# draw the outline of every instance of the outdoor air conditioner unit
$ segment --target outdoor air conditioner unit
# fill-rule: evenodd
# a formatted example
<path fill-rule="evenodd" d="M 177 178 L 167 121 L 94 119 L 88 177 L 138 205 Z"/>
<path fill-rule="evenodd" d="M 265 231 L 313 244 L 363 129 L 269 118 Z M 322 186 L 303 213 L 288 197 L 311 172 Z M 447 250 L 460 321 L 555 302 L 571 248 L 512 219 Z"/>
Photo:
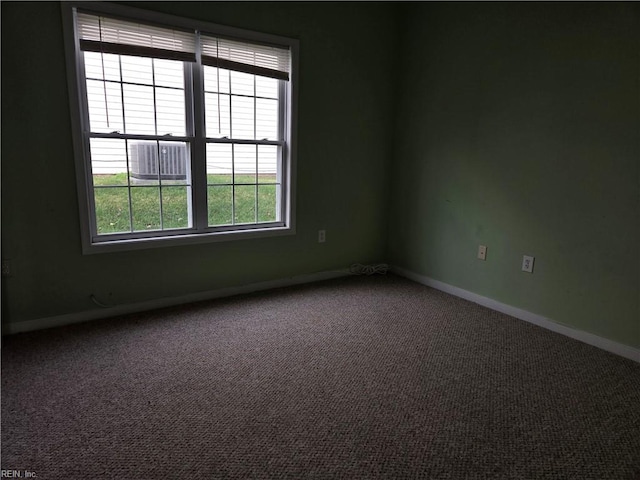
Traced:
<path fill-rule="evenodd" d="M 181 180 L 186 179 L 187 173 L 187 157 L 188 153 L 186 144 L 174 142 L 159 142 L 139 141 L 130 143 L 130 165 L 132 177 L 139 179 L 159 179 L 168 180 Z"/>

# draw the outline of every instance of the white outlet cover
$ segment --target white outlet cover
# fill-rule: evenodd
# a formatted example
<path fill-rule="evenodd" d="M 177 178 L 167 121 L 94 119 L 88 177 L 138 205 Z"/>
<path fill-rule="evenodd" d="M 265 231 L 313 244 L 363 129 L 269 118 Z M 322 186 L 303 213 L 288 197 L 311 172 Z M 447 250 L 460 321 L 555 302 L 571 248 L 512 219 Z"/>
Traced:
<path fill-rule="evenodd" d="M 526 255 L 523 256 L 522 267 L 522 271 L 529 272 L 527 273 L 532 273 L 534 264 L 535 257 Z"/>
<path fill-rule="evenodd" d="M 486 260 L 487 248 L 485 245 L 479 245 L 478 250 L 477 258 L 482 260 Z"/>

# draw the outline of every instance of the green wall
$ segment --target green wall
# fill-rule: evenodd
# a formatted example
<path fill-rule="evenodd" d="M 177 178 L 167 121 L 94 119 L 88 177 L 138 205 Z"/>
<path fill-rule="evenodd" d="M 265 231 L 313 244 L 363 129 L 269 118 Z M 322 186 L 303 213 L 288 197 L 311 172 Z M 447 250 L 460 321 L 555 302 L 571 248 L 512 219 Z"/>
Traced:
<path fill-rule="evenodd" d="M 640 274 L 640 128 L 638 6 L 631 3 L 502 3 L 432 3 L 411 6 L 402 26 L 404 51 L 400 106 L 397 115 L 390 218 L 389 261 L 417 273 L 526 310 L 565 325 L 639 348 L 640 342 L 639 278 Z M 535 255 L 534 274 L 520 272 L 522 254 Z M 476 260 L 478 244 L 488 245 L 487 261 Z"/>
<path fill-rule="evenodd" d="M 384 3 L 362 7 L 356 4 L 169 2 L 141 2 L 137 6 L 203 20 L 300 39 L 300 47 L 297 200 L 297 235 L 291 236 L 82 256 L 60 8 L 59 3 L 2 2 L 2 257 L 10 260 L 12 275 L 3 279 L 3 324 L 97 309 L 90 299 L 92 293 L 104 302 L 120 305 L 347 267 L 352 262 L 372 263 L 385 260 L 388 162 L 392 147 L 387 125 L 392 111 L 393 61 L 391 39 L 396 37 L 395 7 Z M 317 230 L 326 229 L 327 243 L 317 244 Z"/>

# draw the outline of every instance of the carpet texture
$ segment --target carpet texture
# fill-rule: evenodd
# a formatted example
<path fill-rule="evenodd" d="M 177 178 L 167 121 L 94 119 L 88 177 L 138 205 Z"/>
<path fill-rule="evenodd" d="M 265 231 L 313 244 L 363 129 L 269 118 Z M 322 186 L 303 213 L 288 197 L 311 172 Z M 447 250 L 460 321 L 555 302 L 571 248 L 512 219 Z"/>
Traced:
<path fill-rule="evenodd" d="M 36 472 L 38 479 L 317 479 L 640 479 L 640 365 L 633 362 L 466 301 L 391 275 L 340 279 L 71 326 L 4 337 L 2 351 L 2 469 Z"/>

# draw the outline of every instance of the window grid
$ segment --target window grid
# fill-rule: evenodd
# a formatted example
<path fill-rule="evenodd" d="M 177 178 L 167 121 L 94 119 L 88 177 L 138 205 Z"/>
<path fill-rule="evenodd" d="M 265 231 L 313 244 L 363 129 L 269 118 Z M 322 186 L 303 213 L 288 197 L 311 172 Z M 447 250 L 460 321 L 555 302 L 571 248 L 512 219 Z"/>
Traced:
<path fill-rule="evenodd" d="M 218 71 L 225 69 L 228 82 L 227 105 L 217 104 L 218 130 L 224 138 L 209 138 L 203 128 L 207 115 L 204 94 L 213 93 L 190 81 L 202 82 L 204 69 L 198 29 L 195 33 L 196 45 L 193 60 L 156 54 L 153 48 L 128 49 L 115 44 L 102 52 L 98 44 L 78 43 L 78 30 L 75 43 L 67 33 L 65 39 L 68 50 L 77 49 L 75 68 L 68 67 L 77 75 L 80 98 L 80 126 L 84 125 L 85 162 L 83 167 L 89 210 L 85 210 L 91 233 L 88 245 L 83 236 L 83 248 L 104 242 L 180 235 L 166 230 L 183 229 L 169 224 L 165 213 L 165 195 L 186 195 L 188 207 L 188 229 L 195 233 L 240 232 L 266 224 L 266 230 L 275 227 L 284 231 L 291 229 L 289 209 L 281 209 L 281 198 L 291 199 L 290 193 L 282 190 L 281 175 L 289 170 L 290 158 L 282 156 L 286 149 L 281 120 L 289 97 L 290 72 L 276 77 L 266 69 L 244 69 L 241 63 L 227 62 Z M 96 212 L 97 193 L 122 190 L 123 219 L 127 223 L 105 233 L 98 228 L 104 218 L 98 218 Z M 188 173 L 183 182 L 167 182 L 159 164 L 164 142 L 183 146 L 188 153 Z M 230 188 L 231 225 L 210 225 L 201 222 L 208 213 L 207 190 L 210 185 Z M 221 177 L 208 177 L 206 146 L 229 143 L 231 155 L 230 184 L 218 183 Z M 139 161 L 139 142 L 153 142 L 156 167 L 152 184 L 139 183 L 139 175 L 131 176 Z M 154 192 L 157 221 L 151 222 L 153 230 L 141 228 L 137 217 L 139 194 L 144 191 Z M 165 79 L 165 72 L 157 71 L 158 65 L 170 60 L 182 62 L 184 69 L 184 89 L 171 85 L 176 76 Z M 150 64 L 150 81 L 136 81 L 135 72 L 145 73 L 129 60 L 124 60 L 137 55 L 148 57 Z M 181 135 L 161 135 L 161 131 L 178 132 L 171 117 L 179 95 L 166 93 L 184 91 L 184 103 L 178 110 L 177 125 L 183 124 Z M 95 180 L 94 165 L 98 174 L 117 167 L 120 161 L 126 171 L 120 178 Z M 256 74 L 278 79 L 277 95 L 271 95 L 262 82 L 258 91 Z M 129 15 L 126 7 L 100 5 L 95 8 L 125 18 Z M 71 20 L 65 22 L 66 33 L 72 29 L 78 3 L 73 1 L 64 9 Z M 95 56 L 91 74 L 85 71 L 83 51 L 100 54 L 99 64 Z M 101 94 L 105 107 L 91 107 L 87 102 L 87 95 Z M 102 153 L 92 159 L 92 148 L 104 145 L 112 158 Z M 279 37 L 251 33 L 248 38 L 263 38 L 267 44 L 270 38 L 278 45 Z M 217 75 L 215 87 L 218 98 L 222 96 L 222 75 Z M 284 51 L 294 48 L 294 41 L 282 38 L 282 45 L 288 45 Z M 179 19 L 178 25 L 187 30 L 191 29 L 186 19 Z M 276 207 L 276 212 L 268 212 L 271 201 Z M 153 14 L 149 16 L 150 23 L 161 16 Z M 250 201 L 239 204 L 241 194 Z M 120 80 L 114 81 L 116 64 Z M 221 113 L 228 109 L 228 123 Z M 81 4 L 90 10 L 94 10 L 92 4 Z M 117 64 L 112 57 L 107 65 L 107 56 L 117 57 Z M 204 100 L 200 105 L 193 102 L 196 98 Z M 130 87 L 150 87 L 137 91 Z M 93 129 L 93 118 L 100 127 Z M 165 15 L 166 25 L 170 25 L 169 17 Z M 119 120 L 114 108 L 123 116 Z M 118 94 L 109 85 L 116 86 Z M 267 192 L 272 196 L 265 200 Z M 227 127 L 229 135 L 223 133 Z"/>
<path fill-rule="evenodd" d="M 128 210 L 128 232 L 121 231 L 113 232 L 100 232 L 99 221 L 96 217 L 95 232 L 99 235 L 118 233 L 133 233 L 141 231 L 164 231 L 166 226 L 165 203 L 165 194 L 169 188 L 185 187 L 188 196 L 190 186 L 188 180 L 183 184 L 172 184 L 165 182 L 162 178 L 162 170 L 160 162 L 162 148 L 160 144 L 160 138 L 166 139 L 159 132 L 157 88 L 164 88 L 176 91 L 186 90 L 175 87 L 159 85 L 156 80 L 157 72 L 156 59 L 151 59 L 151 83 L 133 82 L 125 80 L 122 63 L 122 56 L 117 55 L 119 80 L 107 80 L 103 70 L 103 79 L 87 76 L 87 80 L 102 81 L 103 85 L 110 84 L 118 84 L 120 95 L 120 108 L 122 116 L 122 126 L 123 132 L 114 131 L 108 134 L 90 131 L 89 138 L 116 138 L 124 140 L 124 145 L 126 176 L 126 185 L 93 185 L 96 194 L 102 190 L 116 189 L 114 191 L 126 189 Z M 142 135 L 128 134 L 125 95 L 125 85 L 139 85 L 151 88 L 153 105 L 154 131 L 155 135 Z M 146 185 L 144 184 L 132 185 L 131 172 L 131 139 L 153 141 L 156 154 L 156 178 L 157 184 Z M 140 218 L 139 208 L 134 205 L 134 200 L 144 189 L 157 190 L 157 221 L 158 227 L 152 227 L 145 229 L 136 226 Z M 106 94 L 105 87 L 105 117 L 109 112 L 109 104 Z M 101 60 L 101 66 L 104 65 L 104 54 L 100 54 Z M 107 126 L 110 127 L 110 120 L 107 116 Z M 182 139 L 181 137 L 175 138 L 172 135 L 172 139 Z M 186 227 L 179 227 L 170 227 L 170 229 Z M 192 222 L 187 218 L 187 224 Z M 185 106 L 189 103 L 185 101 Z"/>
<path fill-rule="evenodd" d="M 261 194 L 271 187 L 275 190 L 281 186 L 278 181 L 260 181 L 260 164 L 261 160 L 260 145 L 265 144 L 280 146 L 282 141 L 257 140 L 257 124 L 258 120 L 257 105 L 258 99 L 276 100 L 272 97 L 258 96 L 256 75 L 251 75 L 251 85 L 252 95 L 245 93 L 239 93 L 234 83 L 233 76 L 229 70 L 225 71 L 228 81 L 229 93 L 223 92 L 220 86 L 221 70 L 216 68 L 216 92 L 205 89 L 205 93 L 214 94 L 219 98 L 220 95 L 226 95 L 231 99 L 228 104 L 230 137 L 214 138 L 208 137 L 206 142 L 210 145 L 217 143 L 231 143 L 231 183 L 207 181 L 207 186 L 220 189 L 231 188 L 231 216 L 230 223 L 233 225 L 251 223 L 267 223 L 276 221 L 281 215 L 277 210 L 277 201 L 275 201 L 273 214 L 266 220 L 268 207 L 261 203 Z M 233 98 L 244 98 L 251 99 L 253 109 L 252 116 L 252 134 L 253 140 L 237 138 L 234 132 L 234 103 Z M 251 180 L 247 179 L 247 172 L 243 173 L 239 171 L 239 155 L 238 148 L 243 145 L 253 146 L 252 158 L 253 164 L 251 174 L 253 178 Z M 242 192 L 248 191 L 245 187 L 252 187 L 252 219 L 241 218 L 238 209 L 238 199 Z M 220 119 L 221 102 L 217 101 L 217 118 Z M 218 133 L 222 134 L 222 123 L 218 119 Z M 271 119 L 276 126 L 280 121 L 277 116 Z M 281 154 L 276 150 L 276 159 Z"/>

